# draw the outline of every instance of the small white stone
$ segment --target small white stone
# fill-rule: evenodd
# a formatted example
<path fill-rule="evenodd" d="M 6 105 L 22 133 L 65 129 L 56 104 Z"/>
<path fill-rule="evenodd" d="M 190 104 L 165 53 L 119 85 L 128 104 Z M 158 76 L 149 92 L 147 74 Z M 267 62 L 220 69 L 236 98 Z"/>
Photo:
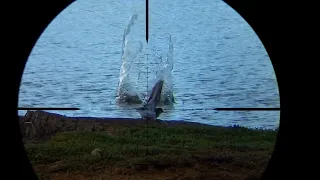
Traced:
<path fill-rule="evenodd" d="M 94 149 L 91 153 L 91 155 L 98 158 L 102 158 L 102 150 L 98 148 Z"/>

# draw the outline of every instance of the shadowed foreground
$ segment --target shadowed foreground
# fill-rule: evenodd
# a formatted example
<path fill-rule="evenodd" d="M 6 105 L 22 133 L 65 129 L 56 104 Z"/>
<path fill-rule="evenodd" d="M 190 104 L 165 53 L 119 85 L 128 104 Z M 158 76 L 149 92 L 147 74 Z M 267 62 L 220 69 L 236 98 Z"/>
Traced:
<path fill-rule="evenodd" d="M 40 111 L 28 113 L 21 121 L 21 129 L 24 136 L 25 147 L 29 157 L 40 179 L 119 179 L 123 180 L 136 179 L 182 180 L 201 179 L 259 179 L 267 164 L 273 150 L 277 132 L 272 130 L 253 130 L 240 127 L 232 127 L 228 128 L 204 125 L 195 123 L 169 122 L 165 124 L 147 124 L 140 120 L 112 120 L 93 118 L 72 118 Z"/>

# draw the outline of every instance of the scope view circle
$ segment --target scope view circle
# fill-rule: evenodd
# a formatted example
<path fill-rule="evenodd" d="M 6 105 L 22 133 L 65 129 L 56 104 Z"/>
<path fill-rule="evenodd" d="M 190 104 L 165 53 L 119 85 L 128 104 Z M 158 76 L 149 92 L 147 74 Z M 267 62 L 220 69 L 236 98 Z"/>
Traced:
<path fill-rule="evenodd" d="M 212 176 L 243 179 L 253 174 L 261 175 L 267 164 L 273 149 L 279 124 L 279 111 L 218 111 L 217 108 L 280 108 L 277 82 L 269 56 L 258 37 L 244 19 L 225 3 L 217 0 L 196 2 L 191 0 L 170 2 L 150 1 L 148 14 L 148 43 L 146 39 L 146 1 L 96 1 L 92 3 L 81 0 L 73 3 L 64 10 L 49 24 L 36 43 L 29 57 L 23 75 L 19 95 L 19 107 L 38 107 L 79 108 L 79 110 L 70 110 L 18 111 L 22 119 L 21 127 L 27 152 L 32 164 L 44 178 L 60 177 L 71 178 L 65 174 L 72 172 L 74 177 L 81 178 L 85 176 L 82 172 L 99 172 L 101 168 L 106 172 L 99 175 L 104 178 L 116 178 L 129 179 L 133 177 L 145 179 L 173 177 L 177 171 L 182 172 L 181 177 L 186 179 L 192 176 L 208 179 Z M 142 113 L 137 110 L 148 102 L 152 102 L 148 112 L 159 118 L 155 121 L 141 120 Z M 156 83 L 164 81 L 158 95 Z M 87 178 L 98 178 L 94 173 Z M 159 96 L 159 103 L 153 104 Z M 161 106 L 161 112 L 155 110 Z"/>

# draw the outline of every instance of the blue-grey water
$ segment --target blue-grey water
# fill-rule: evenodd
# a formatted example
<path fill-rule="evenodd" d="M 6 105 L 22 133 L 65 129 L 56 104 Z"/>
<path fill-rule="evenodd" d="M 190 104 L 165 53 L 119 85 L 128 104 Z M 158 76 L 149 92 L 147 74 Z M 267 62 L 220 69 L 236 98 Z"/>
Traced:
<path fill-rule="evenodd" d="M 92 1 L 78 0 L 69 6 L 54 19 L 39 38 L 28 59 L 22 79 L 19 96 L 19 107 L 79 107 L 81 111 L 51 111 L 58 113 L 73 116 L 116 117 L 139 117 L 138 113 L 130 106 L 117 104 L 116 97 L 120 71 L 124 28 L 128 25 L 129 18 L 135 13 L 139 15 L 141 31 L 137 28 L 134 37 L 148 47 L 149 51 L 165 54 L 168 48 L 167 34 L 171 34 L 173 46 L 173 69 L 172 74 L 173 90 L 176 100 L 174 107 L 165 111 L 159 118 L 165 120 L 183 120 L 223 126 L 238 125 L 254 128 L 278 128 L 280 111 L 245 112 L 235 112 L 204 110 L 198 110 L 204 108 L 229 107 L 280 107 L 279 96 L 276 78 L 270 59 L 262 43 L 247 22 L 230 7 L 220 0 L 204 0 L 200 1 L 188 0 L 165 1 L 157 0 L 150 1 L 149 8 L 149 46 L 145 41 L 145 0 L 100 0 Z M 140 59 L 146 58 L 142 52 Z M 146 62 L 153 62 L 152 58 Z M 19 114 L 26 113 L 19 110 Z M 146 67 L 145 63 L 141 71 Z"/>

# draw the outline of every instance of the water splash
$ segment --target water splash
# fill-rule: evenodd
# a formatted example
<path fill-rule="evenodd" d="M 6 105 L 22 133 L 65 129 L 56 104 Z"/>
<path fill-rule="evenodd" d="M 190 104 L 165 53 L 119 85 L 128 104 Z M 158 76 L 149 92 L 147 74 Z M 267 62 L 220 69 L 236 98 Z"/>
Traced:
<path fill-rule="evenodd" d="M 141 51 L 142 53 L 143 45 L 141 41 L 135 41 L 130 34 L 131 31 L 139 17 L 135 14 L 130 17 L 129 22 L 127 26 L 124 31 L 122 47 L 122 54 L 121 58 L 122 60 L 122 64 L 120 69 L 120 73 L 118 86 L 117 91 L 117 97 L 120 101 L 136 103 L 142 103 L 141 98 L 136 87 L 137 85 L 137 81 L 134 81 L 135 77 L 130 76 L 135 74 L 134 73 L 130 73 L 135 70 L 134 63 L 135 60 L 138 56 Z"/>
<path fill-rule="evenodd" d="M 173 63 L 173 45 L 171 35 L 168 35 L 168 41 L 169 47 L 167 52 L 164 56 L 158 55 L 156 55 L 155 59 L 157 59 L 159 63 L 157 67 L 156 73 L 153 80 L 153 84 L 154 84 L 159 80 L 164 80 L 164 82 L 160 103 L 165 105 L 169 105 L 174 103 L 175 101 L 173 94 L 173 83 L 172 79 Z"/>
<path fill-rule="evenodd" d="M 158 54 L 155 50 L 149 52 L 146 45 L 144 47 L 142 41 L 136 40 L 138 39 L 134 31 L 135 29 L 141 31 L 141 29 L 137 29 L 138 16 L 139 15 L 135 14 L 130 17 L 129 22 L 127 26 L 124 31 L 122 49 L 122 64 L 120 70 L 119 82 L 117 90 L 117 98 L 120 102 L 124 102 L 132 104 L 139 104 L 145 102 L 154 84 L 159 80 L 164 80 L 164 85 L 162 91 L 161 99 L 160 103 L 166 105 L 174 103 L 173 92 L 172 72 L 173 70 L 173 45 L 171 35 L 168 36 L 168 41 L 169 47 L 165 55 Z M 148 56 L 142 51 L 148 51 Z M 146 72 L 144 71 L 149 70 Z"/>

